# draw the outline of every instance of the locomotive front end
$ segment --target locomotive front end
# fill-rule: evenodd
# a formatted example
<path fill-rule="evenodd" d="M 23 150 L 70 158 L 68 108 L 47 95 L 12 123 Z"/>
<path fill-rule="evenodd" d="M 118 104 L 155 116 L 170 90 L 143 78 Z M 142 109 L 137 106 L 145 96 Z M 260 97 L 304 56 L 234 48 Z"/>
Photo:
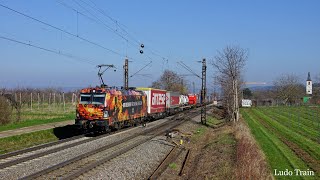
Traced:
<path fill-rule="evenodd" d="M 75 125 L 80 129 L 84 130 L 101 131 L 101 132 L 106 131 L 109 129 L 109 122 L 108 124 L 109 117 L 109 113 L 107 107 L 106 99 L 107 93 L 104 89 L 89 88 L 87 89 L 83 89 L 80 93 L 79 102 L 77 106 L 76 113 Z"/>

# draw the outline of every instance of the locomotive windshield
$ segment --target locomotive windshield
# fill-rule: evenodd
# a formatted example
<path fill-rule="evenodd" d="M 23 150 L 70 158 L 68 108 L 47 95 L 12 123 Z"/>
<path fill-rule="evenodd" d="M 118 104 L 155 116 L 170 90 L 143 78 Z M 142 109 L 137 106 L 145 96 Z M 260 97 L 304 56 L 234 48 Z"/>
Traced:
<path fill-rule="evenodd" d="M 93 94 L 87 93 L 81 93 L 80 96 L 80 104 L 90 104 L 103 105 L 105 100 L 105 94 L 99 94 L 91 93 Z"/>

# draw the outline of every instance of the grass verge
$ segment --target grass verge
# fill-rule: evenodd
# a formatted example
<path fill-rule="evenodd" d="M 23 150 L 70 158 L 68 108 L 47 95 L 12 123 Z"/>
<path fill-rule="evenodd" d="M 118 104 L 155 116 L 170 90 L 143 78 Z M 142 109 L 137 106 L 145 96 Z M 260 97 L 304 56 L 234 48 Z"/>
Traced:
<path fill-rule="evenodd" d="M 37 145 L 50 142 L 56 141 L 59 139 L 55 134 L 54 129 L 50 129 L 48 130 L 44 130 L 25 134 L 3 138 L 0 139 L 0 154 L 2 154 L 14 151 L 19 150 Z"/>
<path fill-rule="evenodd" d="M 3 131 L 9 130 L 26 127 L 37 125 L 45 124 L 49 123 L 58 122 L 69 120 L 71 120 L 75 118 L 75 114 L 73 113 L 69 113 L 62 116 L 54 118 L 44 119 L 35 119 L 18 122 L 13 123 L 5 125 L 0 126 L 0 132 Z"/>

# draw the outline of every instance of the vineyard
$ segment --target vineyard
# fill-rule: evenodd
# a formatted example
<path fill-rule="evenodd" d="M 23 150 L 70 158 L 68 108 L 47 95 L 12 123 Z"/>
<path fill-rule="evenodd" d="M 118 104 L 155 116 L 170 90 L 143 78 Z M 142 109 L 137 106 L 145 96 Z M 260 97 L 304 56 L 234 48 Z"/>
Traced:
<path fill-rule="evenodd" d="M 320 177 L 320 107 L 308 107 L 302 106 L 300 107 L 262 107 L 246 109 L 242 109 L 241 112 L 242 116 L 250 127 L 251 131 L 265 155 L 271 169 L 271 171 L 276 179 L 288 179 L 287 175 L 281 176 L 277 176 L 281 171 L 286 172 L 292 171 L 292 175 L 288 175 L 292 179 L 315 179 Z M 311 175 L 314 171 L 314 176 Z"/>
<path fill-rule="evenodd" d="M 77 101 L 77 97 L 76 93 L 69 92 L 67 93 L 54 89 L 45 89 L 41 90 L 37 89 L 24 89 L 8 90 L 2 89 L 0 92 L 0 125 L 1 123 L 0 131 L 8 130 L 13 129 L 47 123 L 69 120 L 75 119 L 75 106 Z"/>

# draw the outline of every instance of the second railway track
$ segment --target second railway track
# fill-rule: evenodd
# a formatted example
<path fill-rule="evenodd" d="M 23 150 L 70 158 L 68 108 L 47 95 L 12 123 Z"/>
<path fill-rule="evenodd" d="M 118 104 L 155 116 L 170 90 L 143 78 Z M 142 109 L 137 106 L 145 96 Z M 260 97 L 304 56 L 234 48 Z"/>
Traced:
<path fill-rule="evenodd" d="M 21 179 L 48 179 L 52 178 L 67 179 L 73 179 L 78 177 L 84 173 L 120 155 L 125 153 L 138 146 L 154 138 L 155 137 L 164 133 L 169 129 L 173 128 L 183 123 L 189 117 L 184 117 L 184 120 L 168 121 L 152 128 L 146 130 L 142 132 L 128 137 L 124 139 L 120 140 L 108 145 L 106 145 L 88 153 L 74 158 L 51 167 L 44 170 L 23 178 Z"/>
<path fill-rule="evenodd" d="M 123 143 L 129 145 L 124 149 L 131 149 L 140 144 L 144 142 L 138 141 L 141 136 L 144 136 L 143 141 L 147 141 L 151 139 L 145 137 L 155 137 L 159 134 L 155 134 L 158 127 L 153 127 L 150 122 L 150 126 L 146 128 L 143 132 L 137 133 L 132 133 L 135 135 L 128 135 L 128 133 L 123 133 L 127 135 L 127 136 L 122 137 L 122 140 L 112 142 L 108 143 L 101 143 L 107 145 L 103 147 L 100 143 L 93 151 L 84 149 L 85 152 L 78 153 L 78 155 L 75 153 L 74 157 L 67 160 L 57 160 L 56 163 L 52 162 L 52 164 L 43 164 L 42 159 L 50 157 L 56 159 L 61 159 L 60 155 L 55 155 L 55 153 L 59 151 L 63 151 L 67 152 L 65 147 L 58 148 L 60 147 L 53 148 L 47 153 L 43 152 L 39 155 L 33 155 L 24 157 L 20 157 L 21 161 L 19 162 L 17 157 L 14 161 L 3 162 L 0 166 L 4 167 L 0 169 L 0 178 L 9 179 L 27 178 L 32 179 L 36 177 L 41 177 L 39 178 L 44 180 L 45 174 L 49 174 L 45 177 L 73 177 L 69 174 L 79 174 L 79 172 L 83 172 L 82 170 L 78 171 L 72 170 L 60 170 L 64 166 L 70 166 L 74 162 L 82 161 L 86 168 L 88 169 L 87 165 L 91 163 L 85 162 L 85 159 L 89 160 L 91 155 L 96 162 L 100 155 L 92 156 L 100 152 L 105 152 L 112 147 Z M 90 142 L 95 140 L 100 141 L 99 139 L 103 140 L 105 136 L 100 136 L 92 138 L 83 140 L 78 140 L 78 142 L 72 142 L 66 147 L 71 146 L 69 148 L 82 145 L 83 143 Z M 31 161 L 29 168 L 23 172 L 19 172 L 19 166 L 26 166 Z M 160 125 L 161 123 L 164 127 L 166 123 L 160 120 L 159 122 L 157 121 L 154 126 Z M 135 141 L 134 139 L 138 140 L 134 147 L 129 146 L 133 146 L 131 142 L 127 143 L 129 140 Z M 191 112 L 185 112 L 185 117 L 190 117 Z M 181 114 L 170 118 L 179 119 L 181 116 Z M 48 175 L 53 172 L 58 172 L 56 176 L 52 174 L 52 176 Z M 174 120 L 169 122 L 173 125 Z M 37 164 L 39 162 L 37 166 L 31 165 L 32 164 Z M 79 166 L 75 169 L 81 169 Z M 36 168 L 31 168 L 33 166 Z M 7 157 L 10 159 L 11 157 Z"/>

